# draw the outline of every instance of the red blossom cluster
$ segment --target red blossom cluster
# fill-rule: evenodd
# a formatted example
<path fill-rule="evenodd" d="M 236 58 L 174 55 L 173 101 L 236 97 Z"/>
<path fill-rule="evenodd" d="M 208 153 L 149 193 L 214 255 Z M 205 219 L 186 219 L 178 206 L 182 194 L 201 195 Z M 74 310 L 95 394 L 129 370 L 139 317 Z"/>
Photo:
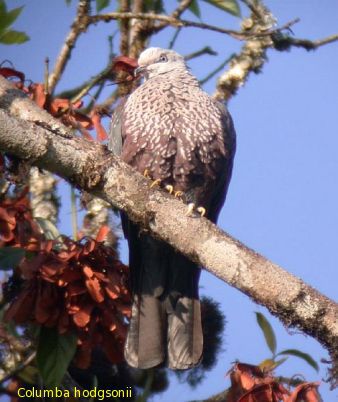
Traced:
<path fill-rule="evenodd" d="M 272 376 L 270 372 L 264 372 L 260 367 L 243 363 L 236 363 L 230 372 L 231 383 L 231 387 L 227 395 L 226 402 L 277 402 L 281 401 L 286 402 L 318 402 L 321 400 L 317 390 L 319 383 L 317 382 L 305 382 L 300 384 L 291 392 L 281 384 Z"/>
<path fill-rule="evenodd" d="M 83 239 L 80 243 L 65 239 L 60 242 L 45 239 L 38 226 L 32 218 L 27 197 L 24 193 L 21 197 L 11 200 L 6 200 L 0 203 L 0 247 L 14 247 L 23 248 L 27 251 L 16 270 L 23 282 L 19 292 L 10 303 L 4 318 L 20 324 L 31 322 L 49 327 L 56 327 L 61 334 L 72 331 L 77 334 L 78 348 L 74 363 L 79 367 L 86 368 L 90 364 L 91 350 L 99 345 L 113 363 L 123 361 L 123 347 L 126 334 L 127 320 L 130 316 L 130 295 L 127 287 L 128 269 L 117 258 L 116 252 L 102 243 L 108 232 L 107 226 L 102 227 L 95 239 Z"/>
<path fill-rule="evenodd" d="M 89 140 L 94 140 L 88 131 L 88 130 L 95 129 L 97 134 L 97 140 L 102 141 L 107 140 L 107 134 L 101 122 L 102 113 L 99 109 L 95 108 L 87 115 L 79 110 L 83 105 L 83 101 L 79 100 L 75 102 L 71 102 L 69 99 L 59 98 L 52 98 L 45 89 L 44 83 L 32 83 L 25 87 L 25 74 L 10 67 L 0 67 L 0 74 L 6 78 L 14 78 L 19 80 L 14 82 L 15 86 L 24 92 L 40 107 L 48 111 L 53 116 L 60 119 L 65 125 L 79 130 L 83 136 Z"/>
<path fill-rule="evenodd" d="M 29 251 L 38 251 L 40 247 L 40 243 L 43 241 L 43 237 L 37 223 L 33 219 L 29 206 L 29 201 L 27 197 L 28 189 L 25 189 L 18 197 L 11 199 L 5 199 L 0 202 L 0 247 L 8 246 L 11 247 L 18 247 L 23 248 Z"/>

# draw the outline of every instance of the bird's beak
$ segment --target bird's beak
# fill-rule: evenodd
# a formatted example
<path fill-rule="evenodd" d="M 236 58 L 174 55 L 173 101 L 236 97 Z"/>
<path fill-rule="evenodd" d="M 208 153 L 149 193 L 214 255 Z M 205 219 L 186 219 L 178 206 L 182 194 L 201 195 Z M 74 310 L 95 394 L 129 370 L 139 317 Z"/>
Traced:
<path fill-rule="evenodd" d="M 134 72 L 134 77 L 136 77 L 140 75 L 144 75 L 143 74 L 146 70 L 146 68 L 144 67 L 139 67 L 135 69 Z"/>

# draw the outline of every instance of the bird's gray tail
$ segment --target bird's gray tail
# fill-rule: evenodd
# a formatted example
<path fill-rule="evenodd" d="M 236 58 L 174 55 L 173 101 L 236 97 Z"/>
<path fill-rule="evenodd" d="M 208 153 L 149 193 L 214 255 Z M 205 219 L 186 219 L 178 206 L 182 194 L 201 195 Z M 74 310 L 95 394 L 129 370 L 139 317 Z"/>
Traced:
<path fill-rule="evenodd" d="M 187 369 L 196 366 L 201 361 L 203 345 L 200 304 L 198 297 L 198 285 L 200 270 L 197 265 L 175 251 L 172 247 L 145 234 L 140 235 L 137 227 L 129 223 L 128 237 L 130 256 L 131 282 L 133 297 L 132 315 L 125 346 L 125 357 L 128 364 L 134 367 L 145 369 L 157 366 L 164 362 L 172 369 Z"/>

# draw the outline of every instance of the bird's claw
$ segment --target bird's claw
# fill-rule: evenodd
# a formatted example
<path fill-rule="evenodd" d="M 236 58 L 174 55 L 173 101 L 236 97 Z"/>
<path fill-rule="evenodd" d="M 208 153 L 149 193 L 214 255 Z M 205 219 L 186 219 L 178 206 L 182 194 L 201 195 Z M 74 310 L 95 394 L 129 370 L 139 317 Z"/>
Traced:
<path fill-rule="evenodd" d="M 206 209 L 204 207 L 200 206 L 197 208 L 197 212 L 199 212 L 201 217 L 204 217 L 206 213 Z"/>
<path fill-rule="evenodd" d="M 156 186 L 159 186 L 161 182 L 161 179 L 157 179 L 155 180 L 151 183 L 150 188 L 152 188 Z"/>
<path fill-rule="evenodd" d="M 152 188 L 156 186 L 160 185 L 161 181 L 161 179 L 156 179 L 154 180 L 153 180 L 150 186 L 150 188 Z M 148 179 L 151 180 L 152 180 L 152 178 L 149 174 L 149 170 L 147 169 L 145 169 L 143 173 L 143 176 Z"/>
<path fill-rule="evenodd" d="M 205 208 L 201 206 L 197 207 L 197 209 L 194 203 L 189 203 L 188 206 L 186 214 L 186 216 L 191 216 L 193 212 L 195 209 L 196 208 L 196 211 L 201 215 L 199 216 L 204 217 L 206 213 L 206 209 Z"/>
<path fill-rule="evenodd" d="M 174 187 L 171 185 L 166 185 L 165 188 L 170 194 L 172 194 L 174 190 Z"/>
<path fill-rule="evenodd" d="M 182 199 L 183 192 L 179 190 L 175 191 L 173 185 L 168 184 L 168 185 L 165 186 L 165 188 L 172 196 L 173 194 L 175 198 Z"/>
<path fill-rule="evenodd" d="M 186 215 L 187 216 L 191 216 L 193 211 L 195 207 L 195 204 L 193 203 L 189 203 L 187 208 Z"/>

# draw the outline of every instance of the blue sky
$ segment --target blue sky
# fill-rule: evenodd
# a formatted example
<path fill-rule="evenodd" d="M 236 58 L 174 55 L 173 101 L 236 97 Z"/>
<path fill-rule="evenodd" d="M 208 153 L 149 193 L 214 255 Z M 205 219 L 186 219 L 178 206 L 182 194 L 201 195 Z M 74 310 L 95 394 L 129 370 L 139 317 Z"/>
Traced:
<path fill-rule="evenodd" d="M 338 231 L 338 160 L 337 156 L 338 142 L 338 41 L 312 52 L 297 48 L 283 53 L 270 50 L 262 74 L 252 76 L 229 105 L 237 129 L 238 146 L 233 177 L 226 204 L 219 220 L 219 226 L 232 235 L 333 299 L 337 299 Z M 312 355 L 318 361 L 328 355 L 316 341 L 293 330 L 288 330 L 262 307 L 255 305 L 248 297 L 205 272 L 201 279 L 202 293 L 213 296 L 220 303 L 228 321 L 224 338 L 224 349 L 215 368 L 204 383 L 193 391 L 185 384 L 179 384 L 173 378 L 173 386 L 164 395 L 154 397 L 156 402 L 184 402 L 194 399 L 203 399 L 226 388 L 228 384 L 225 374 L 235 359 L 254 364 L 268 357 L 269 353 L 255 320 L 254 311 L 260 311 L 267 315 L 276 331 L 279 349 L 298 348 Z M 15 26 L 29 33 L 32 41 L 20 46 L 0 47 L 1 59 L 9 59 L 33 81 L 43 81 L 44 58 L 48 55 L 53 65 L 74 15 L 74 6 L 67 8 L 64 1 L 24 0 L 9 0 L 8 5 L 15 7 L 26 3 L 25 10 Z M 292 28 L 296 37 L 315 39 L 338 33 L 338 2 L 330 0 L 270 0 L 266 2 L 281 25 L 297 17 L 302 20 Z M 108 51 L 107 36 L 117 29 L 116 23 L 97 25 L 81 38 L 74 51 L 58 90 L 73 87 L 96 73 L 106 65 Z M 241 43 L 220 34 L 189 28 L 179 38 L 175 49 L 184 55 L 209 44 L 220 53 L 218 57 L 204 56 L 190 63 L 193 73 L 201 79 L 230 54 L 240 48 Z M 319 374 L 297 358 L 291 358 L 277 373 L 284 375 L 302 373 L 309 380 L 317 380 L 325 376 L 324 367 Z M 238 30 L 239 20 L 216 9 L 203 4 L 202 9 L 203 21 Z M 68 198 L 68 190 L 62 187 L 64 211 L 61 226 L 63 232 L 70 233 Z M 166 47 L 172 34 L 170 28 L 154 38 L 151 45 Z M 324 383 L 321 388 L 324 401 L 332 402 L 336 396 Z M 215 79 L 205 85 L 206 92 L 212 93 L 215 86 Z M 194 18 L 187 13 L 185 18 Z"/>

